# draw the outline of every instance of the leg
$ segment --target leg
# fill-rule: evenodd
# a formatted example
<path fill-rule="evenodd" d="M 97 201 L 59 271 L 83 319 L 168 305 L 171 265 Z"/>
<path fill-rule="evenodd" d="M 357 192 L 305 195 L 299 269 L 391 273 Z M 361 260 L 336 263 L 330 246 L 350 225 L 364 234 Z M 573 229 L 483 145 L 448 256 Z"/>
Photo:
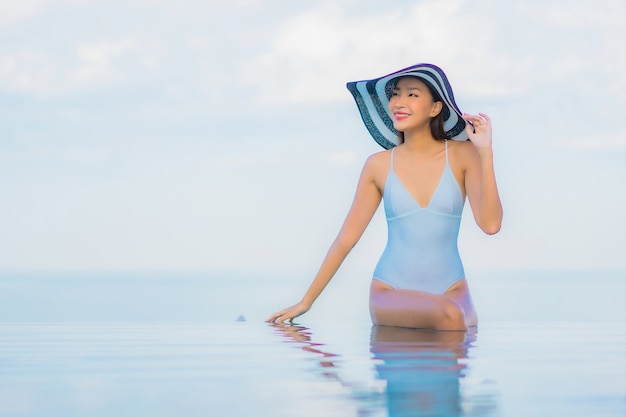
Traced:
<path fill-rule="evenodd" d="M 444 295 L 432 294 L 420 291 L 395 289 L 377 280 L 373 280 L 370 289 L 370 311 L 374 324 L 381 325 L 401 327 L 464 331 L 470 326 L 476 325 L 476 315 L 469 294 L 467 283 L 464 279 L 454 284 Z"/>
<path fill-rule="evenodd" d="M 465 322 L 468 327 L 476 327 L 478 322 L 477 315 L 470 293 L 466 279 L 462 279 L 462 280 L 454 284 L 451 288 L 447 290 L 444 296 L 456 301 L 463 309 L 465 316 Z"/>

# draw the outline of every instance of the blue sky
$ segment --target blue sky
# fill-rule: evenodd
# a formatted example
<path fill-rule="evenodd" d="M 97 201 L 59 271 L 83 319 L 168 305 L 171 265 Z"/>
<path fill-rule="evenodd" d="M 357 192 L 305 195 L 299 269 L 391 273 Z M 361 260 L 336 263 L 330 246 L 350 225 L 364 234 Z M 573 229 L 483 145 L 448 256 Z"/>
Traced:
<path fill-rule="evenodd" d="M 0 269 L 192 270 L 314 274 L 346 215 L 364 159 L 379 149 L 362 125 L 345 83 L 385 74 L 420 61 L 439 64 L 449 76 L 462 111 L 488 113 L 494 122 L 496 169 L 506 215 L 501 233 L 490 237 L 477 230 L 467 204 L 459 243 L 466 269 L 626 269 L 626 48 L 625 5 L 623 1 L 557 0 L 506 2 L 487 0 L 400 1 L 394 2 L 343 0 L 307 2 L 235 0 L 230 2 L 188 1 L 0 0 Z M 345 265 L 346 271 L 370 275 L 387 237 L 381 211 Z"/>

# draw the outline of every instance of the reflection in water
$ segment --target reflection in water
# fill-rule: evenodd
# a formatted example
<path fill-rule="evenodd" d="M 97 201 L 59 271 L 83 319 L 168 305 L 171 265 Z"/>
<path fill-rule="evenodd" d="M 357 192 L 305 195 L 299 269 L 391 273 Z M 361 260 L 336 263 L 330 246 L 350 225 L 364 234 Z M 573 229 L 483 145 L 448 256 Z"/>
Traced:
<path fill-rule="evenodd" d="M 387 417 L 416 416 L 492 416 L 496 406 L 493 392 L 475 399 L 463 397 L 461 393 L 461 381 L 468 372 L 468 353 L 476 339 L 476 332 L 445 332 L 382 326 L 371 326 L 370 351 L 376 380 L 383 381 L 384 391 L 384 405 Z M 300 326 L 276 324 L 277 333 L 286 337 L 288 341 L 296 341 L 302 350 L 321 355 L 320 364 L 325 369 L 324 376 L 342 382 L 343 386 L 350 387 L 354 385 L 342 380 L 341 374 L 337 368 L 337 354 L 325 352 L 323 344 L 313 342 L 311 333 L 308 328 Z M 355 393 L 354 397 L 359 403 L 360 415 L 376 415 L 381 403 L 364 397 L 362 392 Z M 379 393 L 372 391 L 370 397 L 377 397 Z"/>
<path fill-rule="evenodd" d="M 298 342 L 298 347 L 303 350 L 314 354 L 321 355 L 321 359 L 319 359 L 319 363 L 322 368 L 335 368 L 336 366 L 333 361 L 340 355 L 323 351 L 320 349 L 325 345 L 318 343 L 314 343 L 311 339 L 311 333 L 307 327 L 296 325 L 288 325 L 280 323 L 273 323 L 269 325 L 273 327 L 277 330 L 277 333 L 286 337 L 288 342 Z M 328 371 L 322 374 L 327 378 L 340 380 L 336 372 L 329 369 Z"/>
<path fill-rule="evenodd" d="M 466 366 L 458 361 L 467 358 L 467 350 L 476 337 L 473 333 L 430 331 L 380 326 L 373 326 L 371 334 L 371 351 L 376 362 L 376 369 L 379 378 L 388 381 L 385 392 L 389 416 L 429 415 L 446 416 L 458 416 L 461 412 L 460 378 L 465 376 Z"/>

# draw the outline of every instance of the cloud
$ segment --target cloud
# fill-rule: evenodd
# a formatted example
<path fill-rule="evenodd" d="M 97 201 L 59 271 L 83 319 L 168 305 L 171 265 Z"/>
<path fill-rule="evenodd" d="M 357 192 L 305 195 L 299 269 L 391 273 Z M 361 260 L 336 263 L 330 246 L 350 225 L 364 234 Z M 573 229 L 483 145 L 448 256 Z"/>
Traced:
<path fill-rule="evenodd" d="M 0 91 L 38 97 L 65 98 L 72 95 L 105 91 L 111 87 L 128 87 L 136 91 L 144 89 L 156 94 L 175 91 L 185 98 L 190 92 L 201 98 L 224 96 L 225 86 L 216 86 L 215 79 L 228 80 L 242 49 L 249 46 L 241 44 L 258 28 L 245 23 L 254 17 L 258 3 L 245 0 L 223 3 L 209 2 L 184 2 L 184 7 L 179 3 L 139 0 L 129 3 L 115 0 L 109 2 L 78 5 L 79 0 L 39 1 L 27 0 L 19 7 L 8 1 L 0 0 L 0 16 L 15 16 L 15 26 L 0 26 L 0 34 L 20 40 L 0 45 Z"/>
<path fill-rule="evenodd" d="M 79 83 L 96 85 L 122 78 L 123 76 L 115 65 L 115 61 L 119 59 L 126 54 L 130 55 L 132 53 L 140 50 L 140 43 L 135 37 L 127 37 L 117 40 L 96 42 L 89 44 L 79 45 L 76 51 L 76 55 L 79 61 L 78 66 L 70 72 L 69 78 Z"/>
<path fill-rule="evenodd" d="M 159 57 L 158 47 L 150 39 L 132 36 L 126 36 L 121 38 L 95 41 L 85 41 L 69 47 L 69 53 L 53 53 L 45 51 L 38 45 L 23 51 L 0 55 L 0 88 L 9 91 L 31 94 L 37 96 L 64 95 L 117 85 L 127 82 L 134 82 L 149 73 L 155 71 Z"/>
<path fill-rule="evenodd" d="M 440 65 L 447 73 L 458 95 L 474 99 L 519 96 L 539 86 L 543 87 L 553 82 L 568 82 L 564 77 L 587 79 L 593 85 L 595 75 L 600 74 L 607 80 L 606 85 L 624 86 L 623 52 L 616 52 L 613 43 L 624 34 L 624 24 L 613 16 L 624 16 L 624 6 L 618 1 L 609 1 L 606 8 L 595 8 L 588 14 L 589 0 L 577 0 L 564 10 L 560 2 L 547 3 L 535 1 L 530 5 L 513 5 L 509 7 L 495 7 L 491 0 L 448 0 L 450 1 L 408 3 L 406 7 L 381 6 L 380 10 L 357 13 L 345 4 L 327 3 L 288 18 L 277 31 L 269 49 L 255 60 L 242 78 L 259 89 L 261 102 L 327 102 L 345 100 L 347 96 L 341 87 L 348 81 L 379 76 L 418 62 L 431 62 Z M 582 28 L 572 23 L 582 19 Z"/>
<path fill-rule="evenodd" d="M 0 0 L 0 25 L 4 25 L 22 20 L 38 13 L 43 10 L 44 2 L 41 0 L 22 0 L 18 1 L 12 0 Z"/>
<path fill-rule="evenodd" d="M 626 3 L 618 0 L 604 0 L 599 4 L 592 3 L 588 0 L 575 0 L 567 3 L 567 8 L 560 2 L 541 2 L 537 0 L 533 2 L 521 2 L 516 6 L 521 20 L 525 20 L 528 35 L 527 46 L 534 56 L 533 67 L 537 70 L 535 76 L 548 85 L 555 83 L 568 84 L 573 78 L 579 82 L 573 87 L 592 92 L 602 91 L 607 92 L 623 91 L 626 86 L 626 75 L 623 70 L 626 63 L 626 50 L 615 43 L 620 42 L 623 47 L 623 40 L 626 35 L 626 24 L 624 20 L 626 13 Z M 510 33 L 504 40 L 508 42 L 514 34 Z"/>
<path fill-rule="evenodd" d="M 326 160 L 332 164 L 339 167 L 352 167 L 355 163 L 360 161 L 360 157 L 357 152 L 349 151 L 343 152 L 335 152 L 327 155 Z"/>
<path fill-rule="evenodd" d="M 435 29 L 438 23 L 426 17 L 433 15 L 424 9 L 439 7 L 428 3 L 421 3 L 412 7 L 408 12 L 396 9 L 385 10 L 378 13 L 351 16 L 348 10 L 336 4 L 326 3 L 320 7 L 311 9 L 287 19 L 277 31 L 269 51 L 252 62 L 253 70 L 241 75 L 244 79 L 258 87 L 261 93 L 260 101 L 319 102 L 342 100 L 347 96 L 340 87 L 348 80 L 386 73 L 400 65 L 411 65 L 412 59 L 405 58 L 412 55 L 407 45 L 421 48 L 423 57 L 443 57 L 436 47 L 424 41 L 429 31 Z M 451 5 L 452 14 L 459 1 L 446 2 Z M 277 85 L 280 89 L 280 97 L 276 93 Z"/>
<path fill-rule="evenodd" d="M 89 0 L 0 0 L 0 25 L 4 25 L 16 23 L 42 13 L 49 8 L 65 4 L 78 4 L 85 3 Z"/>
<path fill-rule="evenodd" d="M 422 2 L 402 8 L 385 8 L 375 13 L 354 15 L 347 9 L 334 4 L 326 4 L 288 19 L 278 31 L 268 52 L 257 59 L 253 64 L 254 70 L 248 73 L 247 80 L 261 90 L 262 100 L 295 102 L 332 101 L 346 99 L 346 93 L 340 88 L 346 81 L 382 75 L 417 62 L 433 62 L 444 68 L 452 80 L 460 80 L 468 85 L 467 92 L 477 95 L 514 94 L 520 91 L 520 83 L 511 84 L 503 77 L 492 77 L 491 74 L 524 72 L 521 63 L 488 55 L 489 46 L 493 41 L 493 24 L 480 24 L 482 10 L 477 10 L 464 0 L 451 0 L 443 2 Z M 276 94 L 276 86 L 280 86 L 282 93 L 279 98 Z"/>

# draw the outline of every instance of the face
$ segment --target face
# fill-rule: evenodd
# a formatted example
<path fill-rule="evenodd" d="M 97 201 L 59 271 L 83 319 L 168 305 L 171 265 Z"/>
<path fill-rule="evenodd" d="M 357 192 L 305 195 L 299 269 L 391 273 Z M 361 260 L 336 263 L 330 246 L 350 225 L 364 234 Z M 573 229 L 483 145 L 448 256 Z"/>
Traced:
<path fill-rule="evenodd" d="M 428 88 L 424 82 L 414 77 L 405 77 L 398 80 L 393 90 L 389 105 L 395 128 L 399 131 L 405 132 L 409 130 L 429 127 L 430 120 L 442 111 L 442 102 L 435 102 Z"/>

